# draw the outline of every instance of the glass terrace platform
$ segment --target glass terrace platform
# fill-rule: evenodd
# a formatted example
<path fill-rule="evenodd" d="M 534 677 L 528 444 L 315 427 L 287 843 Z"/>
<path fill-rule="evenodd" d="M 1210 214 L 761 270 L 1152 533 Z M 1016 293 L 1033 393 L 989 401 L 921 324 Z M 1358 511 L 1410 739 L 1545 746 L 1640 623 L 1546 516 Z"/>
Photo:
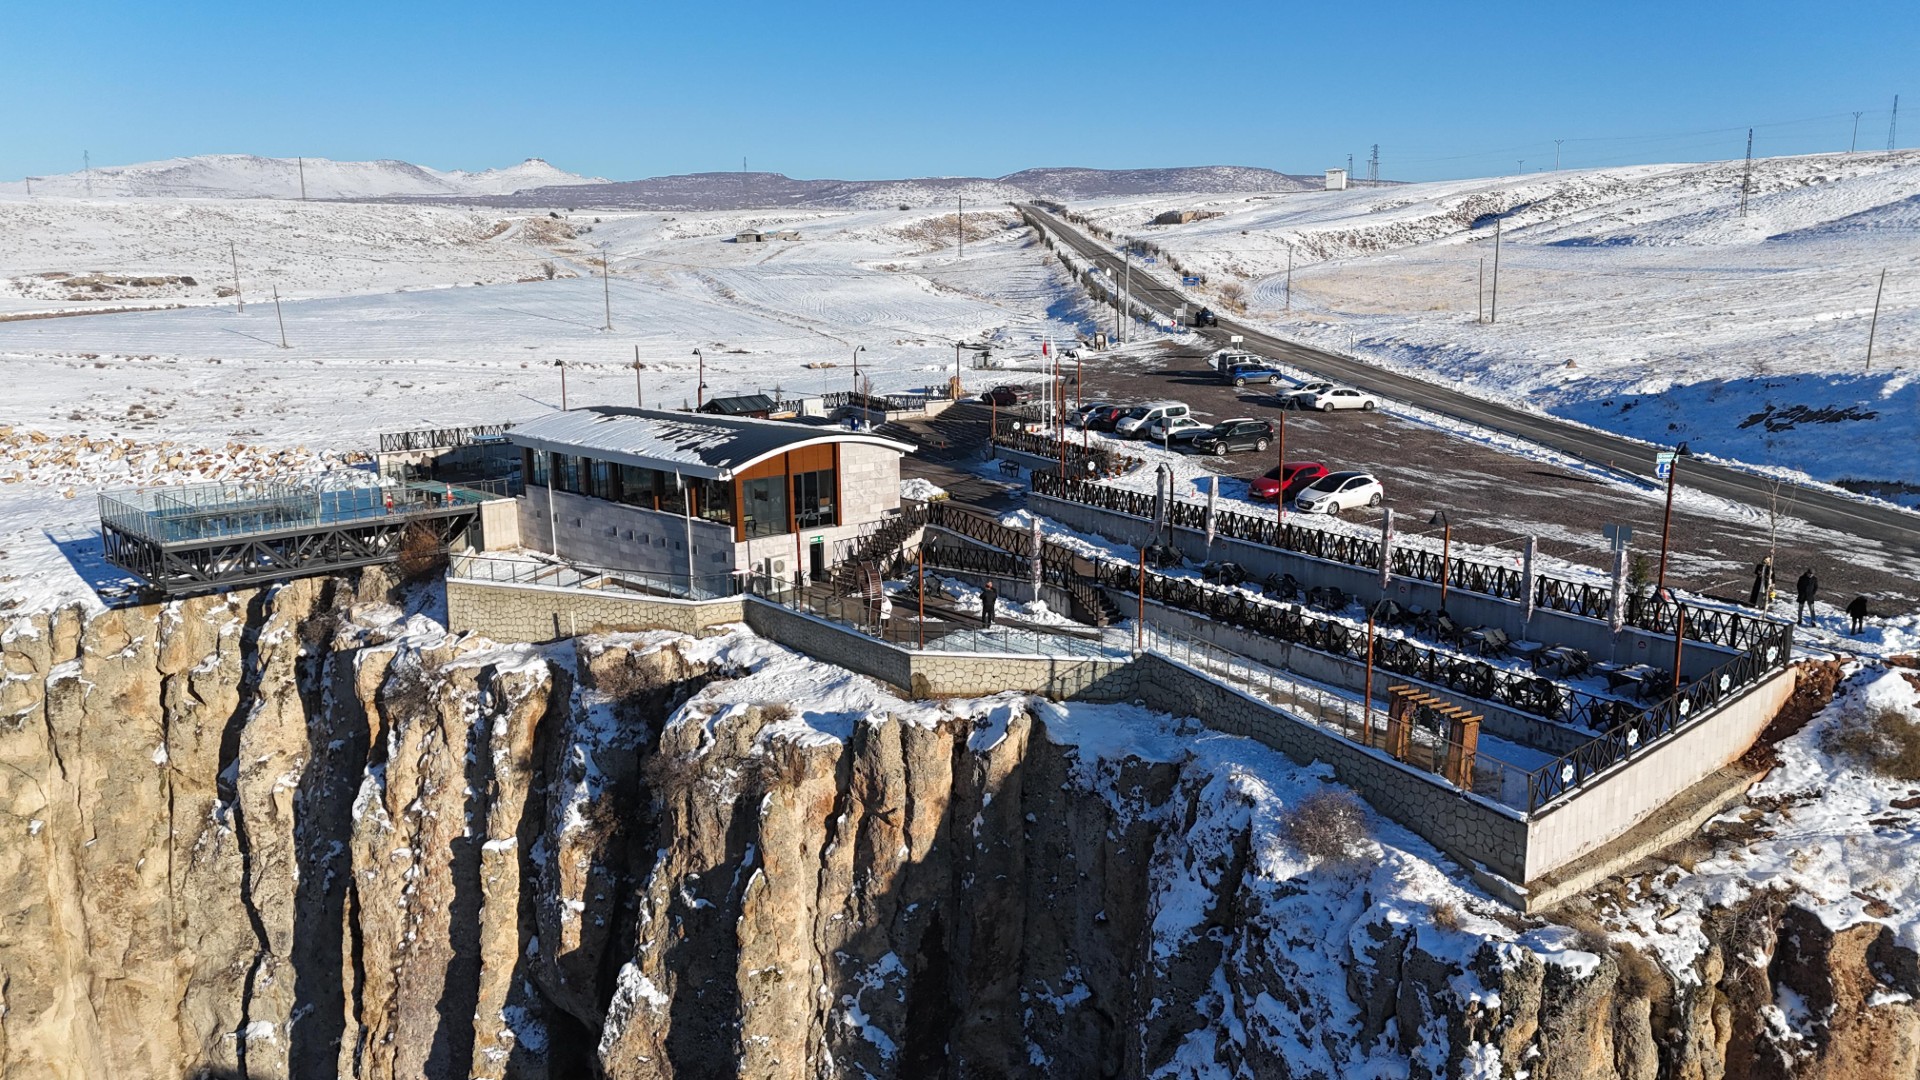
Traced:
<path fill-rule="evenodd" d="M 101 494 L 98 499 L 104 549 L 109 560 L 141 577 L 163 595 L 180 595 L 388 561 L 398 556 L 408 528 L 422 530 L 444 551 L 477 519 L 479 504 L 506 496 L 481 485 L 412 482 L 344 487 L 314 480 L 221 482 L 124 490 Z"/>

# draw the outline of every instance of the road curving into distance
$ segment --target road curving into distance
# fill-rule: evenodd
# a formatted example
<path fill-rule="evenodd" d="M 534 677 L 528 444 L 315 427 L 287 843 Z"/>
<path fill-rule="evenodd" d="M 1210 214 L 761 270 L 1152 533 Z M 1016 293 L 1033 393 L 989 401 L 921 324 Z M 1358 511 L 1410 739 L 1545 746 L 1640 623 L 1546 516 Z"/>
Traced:
<path fill-rule="evenodd" d="M 1225 347 L 1231 335 L 1240 334 L 1244 348 L 1285 362 L 1314 376 L 1358 386 L 1386 398 L 1517 437 L 1653 485 L 1654 455 L 1661 447 L 1486 400 L 1452 388 L 1292 341 L 1220 317 L 1218 326 L 1199 332 Z M 1795 485 L 1790 515 L 1816 526 L 1872 540 L 1890 554 L 1920 559 L 1920 515 L 1884 503 L 1860 501 L 1819 488 Z M 1772 479 L 1692 458 L 1681 464 L 1678 485 L 1766 511 L 1773 492 Z M 1084 258 L 1116 272 L 1124 271 L 1122 257 L 1055 215 L 1030 204 L 1014 204 L 1029 223 L 1044 229 Z M 1165 315 L 1198 305 L 1142 267 L 1131 269 L 1131 295 L 1136 303 Z"/>

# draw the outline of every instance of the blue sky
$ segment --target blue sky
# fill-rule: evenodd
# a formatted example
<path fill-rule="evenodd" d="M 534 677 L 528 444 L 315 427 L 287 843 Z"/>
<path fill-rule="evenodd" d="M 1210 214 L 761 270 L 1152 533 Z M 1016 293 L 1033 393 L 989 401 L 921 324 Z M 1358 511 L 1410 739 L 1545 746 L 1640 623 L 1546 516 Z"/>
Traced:
<path fill-rule="evenodd" d="M 1920 145 L 1920 3 L 1659 3 L 1442 5 L 1429 3 L 978 3 L 971 5 L 741 3 L 540 5 L 521 3 L 138 4 L 74 2 L 9 5 L 0 34 L 0 180 L 79 170 L 83 149 L 100 165 L 215 152 L 359 159 L 393 157 L 441 168 L 489 168 L 537 155 L 571 171 L 623 178 L 750 167 L 805 177 L 996 175 L 1035 165 L 1127 167 L 1233 163 L 1306 173 L 1364 158 L 1379 143 L 1384 177 L 1409 180 L 1494 174 L 1551 166 L 1558 137 L 1564 167 L 1741 156 L 1752 124 L 1759 155 L 1845 150 L 1859 109 L 1861 149 L 1885 148 L 1892 95 L 1904 93 L 1901 146 Z"/>

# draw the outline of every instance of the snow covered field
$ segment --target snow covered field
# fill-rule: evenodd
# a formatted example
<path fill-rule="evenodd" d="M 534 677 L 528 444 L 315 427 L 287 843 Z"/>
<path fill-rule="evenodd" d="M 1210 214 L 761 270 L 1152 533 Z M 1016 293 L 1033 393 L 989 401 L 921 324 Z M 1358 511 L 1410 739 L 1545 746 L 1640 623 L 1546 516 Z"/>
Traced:
<path fill-rule="evenodd" d="M 1818 480 L 1920 480 L 1920 151 L 1756 160 L 1747 214 L 1740 216 L 1742 161 L 1577 171 L 1348 191 L 1114 200 L 1076 208 L 1104 227 L 1158 245 L 1212 286 L 1240 283 L 1254 323 L 1437 380 L 1463 382 L 1480 394 L 1659 442 L 1689 441 L 1696 452 L 1802 472 Z M 1497 323 L 1479 322 L 1481 261 L 1485 257 L 1490 295 L 1496 218 L 1502 225 Z M 1216 211 L 1222 216 L 1184 225 L 1147 226 L 1154 214 L 1174 208 Z M 1865 369 L 1869 323 L 1882 269 L 1888 271 L 1870 371 Z M 1292 312 L 1285 310 L 1288 248 L 1294 252 Z"/>
<path fill-rule="evenodd" d="M 956 341 L 987 342 L 1010 361 L 1083 331 L 1097 313 L 1003 210 L 972 213 L 964 260 L 945 241 L 938 214 L 893 211 L 517 216 L 428 207 L 227 200 L 89 200 L 36 198 L 0 200 L 0 365 L 12 389 L 0 432 L 0 594 L 68 595 L 80 586 L 39 534 L 46 526 L 90 519 L 97 488 L 140 482 L 176 482 L 308 467 L 368 446 L 379 431 L 525 419 L 560 406 L 562 359 L 569 404 L 634 402 L 636 348 L 646 403 L 674 407 L 693 402 L 701 349 L 709 397 L 778 389 L 789 396 L 853 389 L 852 357 L 883 392 L 944 383 L 953 370 Z M 104 286 L 112 300 L 74 299 L 51 273 L 126 278 L 192 277 L 194 285 Z M 244 313 L 215 290 L 232 278 L 227 240 L 238 246 Z M 740 229 L 798 228 L 802 240 L 735 244 Z M 184 308 L 64 317 L 6 318 L 159 304 Z M 599 280 L 600 244 L 611 254 L 611 279 Z"/>

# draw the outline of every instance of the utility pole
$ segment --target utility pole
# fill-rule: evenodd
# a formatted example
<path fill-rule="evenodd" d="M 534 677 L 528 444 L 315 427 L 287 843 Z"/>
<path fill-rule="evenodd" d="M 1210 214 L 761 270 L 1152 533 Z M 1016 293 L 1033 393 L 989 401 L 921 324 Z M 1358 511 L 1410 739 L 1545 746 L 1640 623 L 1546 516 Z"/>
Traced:
<path fill-rule="evenodd" d="M 1524 159 L 1517 159 L 1517 167 L 1516 174 L 1524 174 Z"/>
<path fill-rule="evenodd" d="M 1896 147 L 1896 137 L 1899 96 L 1895 94 L 1893 101 L 1892 113 L 1890 119 L 1887 150 L 1890 154 Z"/>
<path fill-rule="evenodd" d="M 1486 257 L 1481 255 L 1479 265 L 1479 283 L 1477 292 L 1478 308 L 1477 322 L 1486 323 Z"/>
<path fill-rule="evenodd" d="M 634 345 L 634 360 L 632 366 L 635 372 L 636 396 L 636 408 L 644 408 L 644 400 L 641 382 L 641 363 L 639 345 Z"/>
<path fill-rule="evenodd" d="M 283 349 L 289 349 L 285 334 L 284 321 L 278 296 L 277 283 L 272 286 L 272 292 L 281 341 L 279 346 Z"/>
<path fill-rule="evenodd" d="M 27 198 L 32 198 L 31 184 L 33 177 L 25 177 L 26 189 Z"/>
<path fill-rule="evenodd" d="M 1561 146 L 1564 140 L 1562 139 L 1554 139 L 1556 149 L 1554 170 L 1559 172 L 1560 164 Z"/>
<path fill-rule="evenodd" d="M 1368 162 L 1368 180 L 1373 181 L 1379 180 L 1379 144 L 1372 144 L 1371 155 Z"/>
<path fill-rule="evenodd" d="M 1751 127 L 1748 134 L 1745 166 L 1741 190 L 1740 216 L 1744 218 L 1747 214 L 1749 194 L 1751 189 L 1753 131 Z"/>
<path fill-rule="evenodd" d="M 1122 297 L 1128 315 L 1130 315 L 1131 299 L 1131 288 L 1130 284 L 1131 274 L 1130 249 L 1131 242 L 1123 249 L 1124 279 Z M 1131 327 L 1130 320 L 1125 324 L 1126 341 L 1131 341 Z"/>
<path fill-rule="evenodd" d="M 1852 136 L 1848 153 L 1851 154 L 1855 152 L 1857 148 L 1857 140 L 1859 121 L 1863 114 L 1863 111 L 1854 111 L 1852 115 L 1854 119 Z"/>
<path fill-rule="evenodd" d="M 230 258 L 232 267 L 234 286 L 234 293 L 236 304 L 236 313 L 244 313 L 244 308 L 237 268 L 237 249 L 234 241 L 230 241 Z"/>
<path fill-rule="evenodd" d="M 1289 243 L 1288 248 L 1288 259 L 1285 288 L 1285 311 L 1291 312 L 1291 276 L 1293 267 L 1294 255 L 1294 248 Z"/>
<path fill-rule="evenodd" d="M 297 164 L 299 175 L 300 197 L 301 201 L 307 201 L 307 195 L 304 183 L 304 157 L 297 157 Z"/>
<path fill-rule="evenodd" d="M 1866 360 L 1866 370 L 1870 371 L 1872 354 L 1877 328 L 1877 318 L 1884 290 L 1886 270 L 1883 269 L 1876 294 L 1876 299 L 1870 324 L 1870 330 Z"/>
<path fill-rule="evenodd" d="M 696 395 L 696 409 L 704 407 L 704 391 L 706 387 L 704 379 L 704 355 L 702 349 L 696 348 L 693 352 L 698 360 Z"/>
<path fill-rule="evenodd" d="M 601 329 L 608 331 L 612 330 L 610 307 L 610 253 L 609 244 L 603 241 L 601 245 L 603 276 L 603 303 L 605 311 L 605 323 Z"/>
<path fill-rule="evenodd" d="M 90 158 L 90 151 L 83 150 L 83 168 L 85 176 L 85 189 L 88 197 L 91 198 L 93 194 L 91 179 Z M 1896 98 L 1896 108 L 1897 106 L 1897 96 Z"/>
<path fill-rule="evenodd" d="M 960 260 L 964 258 L 964 197 L 958 197 L 957 224 L 957 245 L 958 251 L 957 256 Z"/>
<path fill-rule="evenodd" d="M 1497 323 L 1497 295 L 1499 267 L 1501 244 L 1501 229 L 1502 221 L 1501 217 L 1496 217 L 1496 245 L 1493 260 L 1493 274 L 1488 323 Z"/>

